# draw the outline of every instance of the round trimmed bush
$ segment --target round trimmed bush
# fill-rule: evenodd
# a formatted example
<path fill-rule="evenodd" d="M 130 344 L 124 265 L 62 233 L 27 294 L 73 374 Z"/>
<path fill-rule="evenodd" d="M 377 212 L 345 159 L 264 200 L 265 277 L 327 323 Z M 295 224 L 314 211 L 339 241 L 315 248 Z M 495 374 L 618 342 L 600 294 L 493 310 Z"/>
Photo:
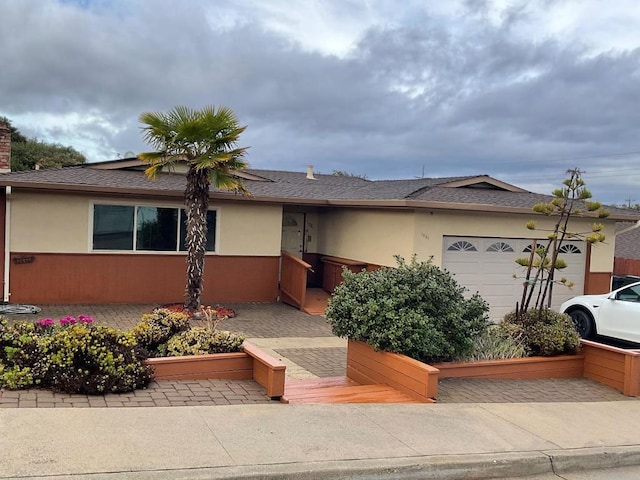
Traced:
<path fill-rule="evenodd" d="M 203 327 L 193 327 L 190 329 L 182 332 L 172 337 L 167 344 L 167 356 L 197 355 L 219 353 L 230 353 L 242 351 L 242 347 L 245 337 L 244 335 L 236 334 L 226 331 L 219 331 L 213 330 Z"/>
<path fill-rule="evenodd" d="M 144 314 L 140 322 L 134 327 L 130 331 L 140 346 L 146 349 L 150 357 L 160 357 L 167 355 L 167 343 L 173 336 L 190 328 L 189 316 L 182 312 L 177 312 L 164 308 L 157 308 L 151 313 Z"/>
<path fill-rule="evenodd" d="M 530 309 L 518 318 L 514 312 L 507 314 L 502 323 L 505 328 L 509 328 L 512 334 L 521 337 L 529 356 L 550 356 L 576 353 L 579 346 L 580 339 L 570 316 L 547 309 L 540 310 Z"/>
<path fill-rule="evenodd" d="M 477 293 L 466 300 L 463 295 L 465 289 L 457 283 L 450 273 L 437 267 L 431 261 L 418 263 L 414 255 L 410 263 L 397 256 L 398 268 L 381 268 L 375 271 L 355 273 L 343 269 L 344 282 L 337 286 L 329 302 L 326 314 L 335 335 L 367 343 L 375 349 L 400 353 L 424 362 L 447 361 L 468 355 L 472 348 L 474 339 L 488 327 L 488 305 Z"/>

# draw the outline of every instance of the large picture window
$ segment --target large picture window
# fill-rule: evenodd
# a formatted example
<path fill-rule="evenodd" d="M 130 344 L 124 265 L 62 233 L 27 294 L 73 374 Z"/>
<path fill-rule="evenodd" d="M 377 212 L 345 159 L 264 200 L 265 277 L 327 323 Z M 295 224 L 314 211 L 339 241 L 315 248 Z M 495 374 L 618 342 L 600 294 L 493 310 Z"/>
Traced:
<path fill-rule="evenodd" d="M 95 204 L 93 211 L 93 250 L 153 251 L 171 252 L 186 251 L 186 214 L 184 209 L 164 207 Z M 206 251 L 215 251 L 216 210 L 208 210 L 207 215 L 207 232 Z"/>

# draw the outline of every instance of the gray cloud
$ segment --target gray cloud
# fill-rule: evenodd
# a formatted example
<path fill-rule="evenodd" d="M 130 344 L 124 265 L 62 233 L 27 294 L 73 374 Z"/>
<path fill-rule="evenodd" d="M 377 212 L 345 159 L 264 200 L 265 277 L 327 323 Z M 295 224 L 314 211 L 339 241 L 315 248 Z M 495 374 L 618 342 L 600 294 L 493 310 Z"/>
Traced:
<path fill-rule="evenodd" d="M 8 27 L 0 30 L 0 116 L 60 117 L 60 126 L 15 124 L 26 133 L 53 138 L 68 138 L 79 146 L 94 144 L 97 160 L 144 149 L 136 120 L 141 111 L 164 111 L 179 103 L 197 107 L 212 103 L 229 105 L 248 126 L 242 142 L 251 146 L 249 159 L 253 167 L 302 170 L 308 162 L 325 172 L 337 169 L 367 174 L 371 178 L 411 177 L 423 173 L 428 176 L 487 173 L 532 189 L 559 183 L 566 169 L 577 164 L 587 171 L 586 179 L 598 197 L 610 202 L 622 201 L 634 192 L 640 175 L 640 156 L 585 158 L 612 153 L 637 151 L 638 99 L 640 95 L 640 50 L 604 52 L 593 56 L 583 43 L 545 37 L 524 39 L 517 29 L 534 13 L 519 7 L 505 12 L 500 23 L 487 21 L 488 3 L 473 2 L 459 23 L 447 23 L 422 11 L 406 24 L 369 28 L 346 56 L 335 56 L 306 49 L 253 19 L 209 10 L 210 2 L 193 1 L 176 8 L 175 1 L 142 2 L 69 3 L 24 1 L 0 3 L 0 17 Z M 622 165 L 627 174 L 621 179 L 614 171 Z M 356 16 L 355 2 L 343 7 Z M 64 122 L 73 114 L 77 120 L 70 126 Z"/>

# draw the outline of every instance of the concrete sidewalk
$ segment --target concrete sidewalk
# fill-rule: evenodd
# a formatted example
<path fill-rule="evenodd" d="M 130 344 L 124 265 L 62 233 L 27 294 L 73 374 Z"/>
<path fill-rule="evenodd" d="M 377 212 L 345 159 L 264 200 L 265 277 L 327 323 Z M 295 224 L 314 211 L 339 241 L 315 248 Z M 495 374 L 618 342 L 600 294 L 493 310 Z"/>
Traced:
<path fill-rule="evenodd" d="M 0 410 L 0 479 L 19 478 L 166 479 L 297 478 L 460 479 L 503 478 L 640 464 L 640 402 L 596 402 L 590 403 L 376 405 L 270 405 L 166 408 L 16 409 Z"/>

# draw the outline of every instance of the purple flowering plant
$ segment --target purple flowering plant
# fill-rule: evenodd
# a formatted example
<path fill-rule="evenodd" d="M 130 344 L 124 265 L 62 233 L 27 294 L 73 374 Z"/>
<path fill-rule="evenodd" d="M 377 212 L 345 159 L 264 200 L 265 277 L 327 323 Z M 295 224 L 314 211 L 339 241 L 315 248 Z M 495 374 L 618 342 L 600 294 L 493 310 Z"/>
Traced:
<path fill-rule="evenodd" d="M 76 324 L 90 324 L 94 321 L 93 317 L 88 315 L 80 314 L 77 318 L 73 316 L 67 316 L 59 319 L 58 324 L 63 327 Z M 36 326 L 41 328 L 47 330 L 53 329 L 56 325 L 56 323 L 53 319 L 48 317 L 40 320 L 36 321 Z"/>

